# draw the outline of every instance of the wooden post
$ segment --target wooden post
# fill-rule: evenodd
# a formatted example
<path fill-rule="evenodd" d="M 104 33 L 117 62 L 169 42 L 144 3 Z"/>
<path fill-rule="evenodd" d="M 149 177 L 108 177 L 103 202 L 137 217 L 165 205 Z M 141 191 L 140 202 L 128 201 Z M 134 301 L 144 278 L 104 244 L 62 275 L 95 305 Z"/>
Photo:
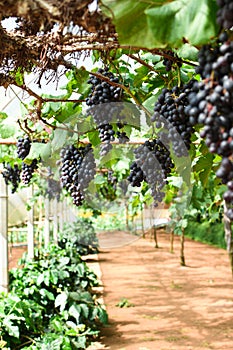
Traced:
<path fill-rule="evenodd" d="M 126 224 L 126 230 L 129 231 L 129 215 L 128 204 L 126 200 L 125 202 L 125 218 L 126 222 L 125 220 Z"/>
<path fill-rule="evenodd" d="M 54 243 L 58 244 L 58 202 L 57 198 L 54 198 L 53 203 L 53 237 Z"/>
<path fill-rule="evenodd" d="M 141 225 L 142 233 L 142 237 L 145 238 L 144 222 L 144 218 L 143 213 L 144 207 L 142 202 L 141 207 Z"/>
<path fill-rule="evenodd" d="M 64 211 L 63 201 L 61 201 L 58 203 L 59 207 L 59 231 L 62 231 L 63 230 L 64 222 L 64 214 L 63 209 Z"/>
<path fill-rule="evenodd" d="M 45 248 L 47 248 L 49 244 L 50 240 L 50 202 L 48 198 L 45 198 L 45 214 L 44 231 L 44 244 Z"/>
<path fill-rule="evenodd" d="M 233 277 L 233 243 L 232 230 L 231 221 L 228 217 L 227 215 L 227 211 L 229 208 L 226 202 L 224 200 L 224 215 L 223 219 L 224 225 L 225 235 L 225 239 L 227 247 L 227 249 L 229 257 L 232 274 Z"/>
<path fill-rule="evenodd" d="M 182 231 L 180 240 L 181 244 L 180 251 L 180 264 L 181 266 L 185 266 L 185 262 L 184 249 L 184 243 L 185 239 L 184 232 L 184 228 L 182 228 Z"/>
<path fill-rule="evenodd" d="M 35 258 L 34 257 L 34 217 L 34 207 L 32 204 L 32 206 L 28 212 L 27 229 L 27 235 L 28 253 L 28 257 L 31 259 Z M 28 187 L 27 192 L 27 200 L 30 200 L 33 196 L 33 185 L 32 185 Z"/>
<path fill-rule="evenodd" d="M 174 253 L 174 232 L 175 231 L 171 230 L 170 235 L 170 253 Z"/>
<path fill-rule="evenodd" d="M 155 245 L 155 248 L 159 248 L 157 238 L 156 226 L 154 224 L 153 226 L 153 233 Z"/>
<path fill-rule="evenodd" d="M 9 283 L 8 268 L 9 270 L 8 259 L 8 205 L 8 197 L 7 186 L 5 183 L 3 176 L 0 175 L 0 292 L 8 292 Z"/>

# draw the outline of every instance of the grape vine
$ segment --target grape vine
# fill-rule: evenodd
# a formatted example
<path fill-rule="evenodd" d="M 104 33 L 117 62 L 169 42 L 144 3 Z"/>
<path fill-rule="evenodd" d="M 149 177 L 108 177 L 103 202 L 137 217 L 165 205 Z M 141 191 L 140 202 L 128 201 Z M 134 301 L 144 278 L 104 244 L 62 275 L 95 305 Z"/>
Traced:
<path fill-rule="evenodd" d="M 232 184 L 233 176 L 233 163 L 232 159 L 233 153 L 233 125 L 232 127 L 233 115 L 232 109 L 233 101 L 233 43 L 226 32 L 222 32 L 219 37 L 215 45 L 204 45 L 199 52 L 199 66 L 196 71 L 201 75 L 202 79 L 200 82 L 194 82 L 193 91 L 189 96 L 189 105 L 187 109 L 189 116 L 190 123 L 193 125 L 200 124 L 205 126 L 200 133 L 209 149 L 211 153 L 215 153 L 222 157 L 220 166 L 216 174 L 228 188 L 224 195 L 224 199 L 230 206 L 227 213 L 228 217 L 233 221 L 233 188 Z"/>

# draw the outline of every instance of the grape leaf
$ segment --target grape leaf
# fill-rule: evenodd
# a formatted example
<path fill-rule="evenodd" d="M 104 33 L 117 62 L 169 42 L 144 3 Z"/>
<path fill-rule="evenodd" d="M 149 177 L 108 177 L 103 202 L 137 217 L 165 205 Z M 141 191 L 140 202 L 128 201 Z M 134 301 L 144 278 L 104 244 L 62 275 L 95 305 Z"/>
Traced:
<path fill-rule="evenodd" d="M 10 125 L 8 120 L 8 123 L 4 122 L 0 123 L 0 138 L 4 138 L 2 139 L 13 137 L 16 131 L 16 130 L 15 126 L 11 124 Z"/>
<path fill-rule="evenodd" d="M 184 44 L 184 39 L 192 45 L 199 45 L 208 42 L 210 38 L 217 35 L 218 28 L 216 22 L 216 17 L 217 5 L 215 0 L 177 0 L 169 2 L 161 0 L 142 1 L 126 0 L 117 1 L 107 0 L 103 0 L 103 11 L 110 16 L 114 15 L 113 19 L 119 38 L 120 45 L 131 45 L 149 48 L 164 48 L 168 46 L 180 47 Z"/>
<path fill-rule="evenodd" d="M 54 136 L 51 144 L 53 152 L 54 151 L 56 151 L 62 148 L 65 144 L 67 140 L 68 132 L 69 131 L 61 129 L 57 129 L 55 130 L 54 131 Z"/>
<path fill-rule="evenodd" d="M 30 160 L 37 159 L 41 158 L 42 160 L 46 160 L 50 157 L 51 153 L 51 146 L 48 142 L 48 144 L 36 142 L 33 142 L 31 145 L 30 151 L 28 155 L 24 160 L 24 162 L 26 162 Z"/>
<path fill-rule="evenodd" d="M 181 46 L 184 39 L 193 45 L 199 45 L 208 42 L 210 38 L 217 35 L 216 15 L 217 7 L 216 2 L 212 0 L 197 0 L 193 1 L 187 0 L 175 0 L 177 1 L 170 2 L 158 7 L 151 9 L 147 9 L 145 12 L 148 17 L 148 25 L 154 34 L 156 34 L 157 46 L 161 45 L 163 48 L 167 45 L 176 46 Z"/>

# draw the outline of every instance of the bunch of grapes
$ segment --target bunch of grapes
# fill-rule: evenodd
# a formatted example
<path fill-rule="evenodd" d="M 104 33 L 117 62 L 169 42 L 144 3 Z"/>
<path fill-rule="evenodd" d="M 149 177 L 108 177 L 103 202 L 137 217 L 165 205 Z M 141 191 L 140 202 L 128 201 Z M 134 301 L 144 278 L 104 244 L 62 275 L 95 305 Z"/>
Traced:
<path fill-rule="evenodd" d="M 119 78 L 115 77 L 113 73 L 109 71 L 108 66 L 104 69 L 99 69 L 97 73 L 103 76 L 103 78 L 107 78 L 108 81 L 103 80 L 93 75 L 88 81 L 89 84 L 91 84 L 91 92 L 89 96 L 86 100 L 86 104 L 89 106 L 88 113 L 92 115 L 97 126 L 99 132 L 99 136 L 101 141 L 109 144 L 108 146 L 104 146 L 101 150 L 101 154 L 104 155 L 111 149 L 110 142 L 115 141 L 116 134 L 111 123 L 119 124 L 119 129 L 123 128 L 122 119 L 123 121 L 124 117 L 121 112 L 121 108 L 119 104 L 115 104 L 115 102 L 120 102 L 122 98 L 122 89 L 118 86 L 114 84 L 119 84 Z M 119 132 L 117 135 L 120 138 L 125 138 L 126 135 Z"/>
<path fill-rule="evenodd" d="M 224 29 L 231 29 L 233 26 L 233 4 L 232 0 L 217 0 L 217 3 L 219 7 L 219 9 L 217 13 L 217 23 Z"/>
<path fill-rule="evenodd" d="M 186 107 L 189 102 L 188 97 L 192 90 L 195 81 L 191 79 L 191 81 L 183 86 L 183 88 L 179 88 L 177 85 L 170 90 L 165 87 L 154 106 L 154 113 L 151 119 L 152 122 L 156 122 L 156 127 L 159 128 L 163 127 L 165 132 L 161 132 L 161 137 L 162 136 L 168 140 L 168 143 L 172 143 L 173 150 L 175 154 L 179 157 L 180 156 L 187 155 L 187 151 L 190 147 L 191 141 L 191 137 L 194 131 L 193 127 L 190 122 L 189 115 L 187 114 Z M 177 138 L 177 132 L 181 136 Z"/>
<path fill-rule="evenodd" d="M 95 160 L 91 143 L 86 146 L 75 147 L 73 144 L 62 149 L 60 154 L 61 156 L 60 177 L 62 186 L 64 188 L 70 193 L 73 199 L 73 203 L 78 206 L 82 205 L 84 198 L 84 193 L 90 182 L 94 178 L 95 172 Z"/>
<path fill-rule="evenodd" d="M 31 145 L 31 139 L 30 141 L 29 137 L 25 137 L 27 138 L 20 138 L 18 139 L 16 144 L 17 150 L 17 156 L 22 160 L 26 158 L 30 151 Z"/>
<path fill-rule="evenodd" d="M 32 178 L 33 174 L 38 167 L 38 163 L 37 159 L 33 159 L 31 163 L 29 164 L 28 164 L 24 162 L 22 164 L 22 171 L 21 175 L 22 181 L 25 185 L 28 185 L 30 182 Z M 28 136 L 27 138 L 20 138 L 18 139 L 16 144 L 17 148 L 17 154 L 20 159 L 24 160 L 28 155 L 30 151 L 31 145 L 31 141 Z"/>
<path fill-rule="evenodd" d="M 131 184 L 134 187 L 140 187 L 142 182 L 146 180 L 146 177 L 140 166 L 137 165 L 137 162 L 133 162 L 130 167 L 130 173 L 127 179 Z"/>
<path fill-rule="evenodd" d="M 163 65 L 164 65 L 167 72 L 171 71 L 172 67 L 174 64 L 174 60 L 170 59 L 167 57 L 166 56 L 163 60 Z M 165 53 L 168 55 L 172 57 L 176 57 L 175 53 L 173 51 L 169 50 Z M 180 67 L 182 66 L 182 63 L 180 62 L 176 62 L 177 66 Z"/>
<path fill-rule="evenodd" d="M 135 150 L 135 155 L 136 161 L 131 165 L 130 170 L 130 174 L 128 178 L 129 182 L 134 186 L 140 187 L 141 183 L 143 180 L 147 182 L 151 190 L 151 193 L 154 199 L 154 205 L 157 206 L 159 201 L 160 203 L 163 199 L 165 194 L 162 190 L 167 183 L 167 176 L 170 174 L 171 170 L 174 166 L 174 164 L 170 156 L 170 153 L 159 139 L 152 139 L 154 140 L 149 140 Z"/>
<path fill-rule="evenodd" d="M 21 171 L 18 165 L 19 164 L 14 164 L 13 168 L 9 163 L 5 164 L 4 163 L 4 168 L 2 172 L 2 174 L 6 184 L 7 185 L 11 184 L 12 188 L 10 192 L 15 193 L 18 188 L 20 181 L 20 175 Z"/>
<path fill-rule="evenodd" d="M 213 46 L 207 45 L 203 46 L 199 53 L 199 66 L 197 71 L 201 76 L 203 80 L 194 84 L 193 91 L 189 96 L 189 104 L 187 111 L 190 117 L 191 124 L 203 124 L 204 126 L 200 134 L 204 139 L 211 153 L 216 153 L 222 157 L 221 165 L 216 174 L 228 188 L 227 192 L 224 194 L 224 198 L 229 205 L 228 216 L 233 221 L 233 205 L 233 164 L 232 160 L 233 152 L 233 112 L 232 108 L 233 104 L 233 42 L 229 40 L 227 33 L 223 32 L 219 37 L 218 42 Z"/>
<path fill-rule="evenodd" d="M 31 163 L 30 164 L 22 163 L 22 171 L 21 176 L 22 182 L 26 185 L 28 185 L 29 184 L 36 169 L 38 169 L 38 163 L 37 159 L 33 159 Z"/>

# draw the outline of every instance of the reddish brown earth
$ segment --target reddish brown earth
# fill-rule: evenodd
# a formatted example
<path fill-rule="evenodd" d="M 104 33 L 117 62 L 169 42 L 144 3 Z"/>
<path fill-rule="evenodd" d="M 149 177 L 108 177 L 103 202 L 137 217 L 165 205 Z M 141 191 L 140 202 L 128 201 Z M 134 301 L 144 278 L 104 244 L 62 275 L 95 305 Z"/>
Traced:
<path fill-rule="evenodd" d="M 149 237 L 145 239 L 141 238 L 130 245 L 114 248 L 101 248 L 99 256 L 99 263 L 102 274 L 101 278 L 104 288 L 103 297 L 109 316 L 109 325 L 102 329 L 100 342 L 94 349 L 129 350 L 204 350 L 208 349 L 223 350 L 233 350 L 233 283 L 226 251 L 188 240 L 185 243 L 185 254 L 187 266 L 183 267 L 179 265 L 179 238 L 175 237 L 174 254 L 169 253 L 169 235 L 160 231 L 158 238 L 160 248 L 155 250 L 153 241 Z M 115 305 L 125 298 L 131 306 L 122 308 Z M 122 241 L 124 234 L 120 234 L 120 243 Z M 113 238 L 117 242 L 117 237 Z"/>
<path fill-rule="evenodd" d="M 131 245 L 109 250 L 101 250 L 99 258 L 104 288 L 104 300 L 109 316 L 109 327 L 104 328 L 102 332 L 102 349 L 121 350 L 203 350 L 209 349 L 233 350 L 233 284 L 226 251 L 188 240 L 185 244 L 185 253 L 187 266 L 183 267 L 179 265 L 179 253 L 180 247 L 179 238 L 175 237 L 174 254 L 169 253 L 169 235 L 165 233 L 160 233 L 158 239 L 160 248 L 155 250 L 153 240 L 142 238 Z M 127 299 L 133 306 L 126 308 L 120 308 L 115 305 L 123 298 Z"/>
<path fill-rule="evenodd" d="M 8 254 L 9 268 L 10 269 L 15 268 L 13 267 L 18 267 L 17 262 L 18 264 L 18 261 L 22 256 L 24 252 L 25 252 L 27 248 L 26 245 L 21 245 L 23 246 L 17 246 L 15 247 L 9 246 Z"/>

